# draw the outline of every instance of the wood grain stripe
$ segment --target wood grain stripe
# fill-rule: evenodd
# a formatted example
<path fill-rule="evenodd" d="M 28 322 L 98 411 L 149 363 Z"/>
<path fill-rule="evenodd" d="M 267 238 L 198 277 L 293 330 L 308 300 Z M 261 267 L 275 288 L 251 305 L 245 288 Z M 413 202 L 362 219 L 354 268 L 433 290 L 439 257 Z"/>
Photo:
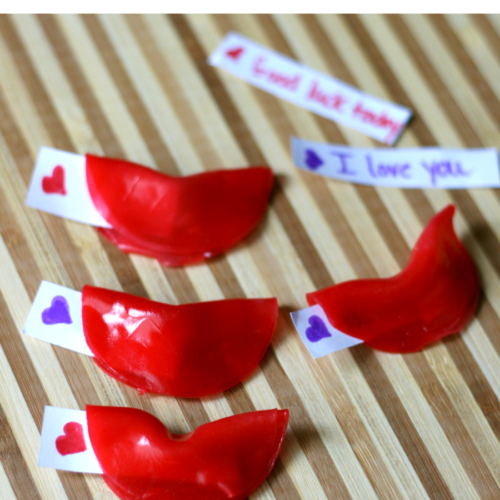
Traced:
<path fill-rule="evenodd" d="M 493 116 L 497 123 L 500 123 L 500 101 L 491 89 L 483 75 L 479 72 L 472 59 L 463 46 L 455 32 L 451 28 L 443 15 L 428 15 L 429 18 L 436 28 L 440 32 L 444 42 L 446 43 L 458 61 L 464 69 L 464 73 L 469 80 L 471 85 L 480 95 L 489 111 Z"/>
<path fill-rule="evenodd" d="M 5 202 L 5 196 L 0 196 L 1 209 L 3 216 L 0 222 L 0 232 L 9 251 L 15 263 L 18 273 L 24 277 L 24 284 L 30 296 L 34 298 L 42 278 L 41 273 L 33 256 L 22 230 L 16 222 L 14 215 L 8 206 Z M 3 118 L 0 122 L 0 132 L 3 136 L 7 144 L 11 144 L 11 155 L 21 161 L 30 161 L 31 157 L 26 149 L 26 146 L 19 133 L 6 106 L 5 100 L 2 92 L 0 92 L 0 112 Z"/>
<path fill-rule="evenodd" d="M 418 353 L 408 357 L 407 363 L 411 371 L 434 413 L 440 422 L 447 437 L 465 469 L 481 498 L 493 498 L 500 495 L 500 490 L 487 466 L 470 437 L 467 430 L 454 409 L 452 403 L 444 392 L 438 379 L 426 362 L 418 362 L 423 355 Z"/>
<path fill-rule="evenodd" d="M 174 161 L 168 149 L 165 145 L 142 101 L 125 70 L 122 63 L 118 57 L 115 50 L 97 17 L 93 15 L 84 15 L 82 18 L 107 66 L 116 86 L 119 90 L 123 100 L 127 105 L 129 112 L 134 118 L 153 158 L 159 169 L 165 173 L 175 175 L 177 172 Z"/>
<path fill-rule="evenodd" d="M 0 407 L 0 460 L 7 476 L 16 494 L 17 498 L 30 498 L 37 500 L 41 498 L 26 465 L 19 448 L 17 442 L 1 406 Z"/>
<path fill-rule="evenodd" d="M 493 50 L 496 55 L 498 60 L 500 61 L 500 36 L 490 22 L 486 15 L 479 14 L 470 16 L 472 20 L 478 27 L 481 33 L 485 36 L 489 43 L 491 50 Z"/>
<path fill-rule="evenodd" d="M 469 147 L 482 147 L 481 141 L 469 123 L 448 89 L 443 82 L 436 71 L 426 58 L 425 54 L 400 16 L 396 15 L 388 15 L 387 19 L 408 51 L 411 55 L 421 74 L 432 90 L 449 119 L 454 125 L 461 137 L 464 143 Z"/>

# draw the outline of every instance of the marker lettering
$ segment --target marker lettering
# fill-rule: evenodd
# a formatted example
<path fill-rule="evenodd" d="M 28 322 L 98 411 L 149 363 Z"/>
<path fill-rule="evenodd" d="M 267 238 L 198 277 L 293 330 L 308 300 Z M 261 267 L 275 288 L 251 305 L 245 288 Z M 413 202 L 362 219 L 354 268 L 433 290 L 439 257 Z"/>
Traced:
<path fill-rule="evenodd" d="M 258 76 L 265 76 L 268 83 L 284 88 L 291 91 L 296 91 L 301 80 L 301 75 L 288 76 L 278 72 L 278 71 L 266 68 L 264 65 L 267 59 L 263 56 L 259 56 L 255 61 L 252 69 L 254 74 Z"/>
<path fill-rule="evenodd" d="M 409 171 L 411 167 L 409 163 L 397 164 L 384 164 L 380 163 L 375 166 L 372 158 L 369 154 L 365 156 L 369 173 L 373 178 L 384 177 L 403 178 L 407 179 L 412 178 Z"/>
<path fill-rule="evenodd" d="M 421 162 L 422 167 L 429 173 L 431 177 L 431 181 L 432 185 L 436 185 L 438 179 L 445 179 L 448 177 L 467 177 L 472 173 L 463 170 L 462 165 L 457 161 L 454 163 L 447 161 L 433 161 L 429 163 L 422 161 Z"/>
<path fill-rule="evenodd" d="M 388 140 L 393 137 L 397 135 L 402 126 L 400 123 L 398 123 L 387 116 L 386 112 L 384 111 L 379 114 L 373 112 L 365 107 L 362 102 L 358 102 L 352 111 L 353 118 L 357 118 L 366 123 L 373 125 L 373 126 L 382 128 L 389 129 Z"/>
<path fill-rule="evenodd" d="M 313 80 L 311 87 L 307 95 L 307 98 L 316 102 L 320 104 L 327 109 L 331 109 L 342 113 L 342 108 L 348 101 L 345 97 L 338 93 L 331 93 L 329 94 L 319 89 L 319 83 L 317 80 Z"/>
<path fill-rule="evenodd" d="M 339 158 L 341 165 L 341 169 L 339 172 L 340 174 L 349 175 L 356 175 L 356 172 L 353 171 L 349 171 L 347 163 L 347 159 L 352 157 L 351 156 L 351 155 L 339 152 L 331 152 L 330 154 L 334 156 Z"/>
<path fill-rule="evenodd" d="M 356 129 L 382 142 L 393 144 L 412 115 L 412 110 L 364 93 L 350 85 L 299 63 L 291 58 L 256 43 L 237 33 L 228 33 L 217 49 L 209 56 L 209 64 L 223 69 L 269 93 L 326 118 Z"/>
<path fill-rule="evenodd" d="M 384 148 L 362 148 L 350 147 L 340 144 L 329 144 L 293 138 L 291 142 L 294 163 L 298 167 L 322 176 L 349 182 L 377 186 L 411 189 L 417 188 L 426 189 L 430 188 L 441 189 L 460 189 L 500 187 L 500 167 L 498 150 L 494 148 L 480 149 L 456 149 L 433 147 L 388 149 Z"/>

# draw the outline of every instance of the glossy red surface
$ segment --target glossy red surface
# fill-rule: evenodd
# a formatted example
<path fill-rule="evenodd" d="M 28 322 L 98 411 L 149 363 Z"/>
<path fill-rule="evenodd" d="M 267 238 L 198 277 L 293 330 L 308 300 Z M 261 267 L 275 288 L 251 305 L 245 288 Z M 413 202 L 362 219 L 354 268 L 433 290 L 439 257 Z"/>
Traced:
<path fill-rule="evenodd" d="M 183 177 L 172 177 L 142 166 L 125 161 L 86 155 L 86 173 L 88 188 L 94 204 L 106 221 L 111 225 L 113 229 L 100 229 L 100 233 L 126 252 L 132 252 L 154 257 L 164 264 L 175 266 L 194 263 L 222 252 L 234 245 L 249 233 L 259 222 L 265 211 L 273 181 L 272 171 L 267 167 L 256 167 L 214 171 Z"/>
<path fill-rule="evenodd" d="M 85 338 L 94 355 L 95 362 L 111 376 L 141 391 L 158 393 L 180 397 L 200 397 L 219 393 L 237 384 L 254 370 L 262 358 L 270 342 L 277 323 L 278 304 L 276 299 L 239 299 L 197 303 L 175 306 L 156 302 L 124 293 L 88 286 L 84 286 L 82 296 L 82 315 Z"/>
<path fill-rule="evenodd" d="M 264 481 L 273 467 L 281 448 L 288 422 L 288 410 L 276 410 L 258 411 L 236 415 L 203 425 L 191 433 L 179 436 L 172 433 L 155 417 L 143 411 L 130 408 L 87 406 L 87 417 L 90 440 L 109 487 L 123 500 L 243 500 Z"/>
<path fill-rule="evenodd" d="M 336 328 L 349 335 L 363 340 L 367 345 L 383 351 L 400 353 L 417 351 L 427 344 L 463 329 L 471 319 L 476 309 L 480 291 L 480 286 L 475 266 L 469 254 L 454 232 L 452 220 L 455 208 L 451 204 L 432 218 L 420 236 L 413 250 L 407 267 L 396 276 L 384 279 L 364 279 L 345 282 L 307 295 L 309 305 L 319 304 L 324 310 L 330 323 Z"/>

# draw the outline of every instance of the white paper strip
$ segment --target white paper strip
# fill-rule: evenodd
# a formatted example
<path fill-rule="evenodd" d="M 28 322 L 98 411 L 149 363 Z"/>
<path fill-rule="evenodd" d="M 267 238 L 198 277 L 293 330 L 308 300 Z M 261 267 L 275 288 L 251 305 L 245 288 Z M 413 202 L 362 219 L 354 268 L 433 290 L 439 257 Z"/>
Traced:
<path fill-rule="evenodd" d="M 320 143 L 299 139 L 294 137 L 291 141 L 293 160 L 297 167 L 319 175 L 344 181 L 369 185 L 408 188 L 435 188 L 454 189 L 496 187 L 500 187 L 500 173 L 497 150 L 492 148 L 486 149 L 454 149 L 434 148 L 401 149 L 373 148 L 369 149 L 355 148 L 340 145 Z"/>
<path fill-rule="evenodd" d="M 23 333 L 36 338 L 86 355 L 93 356 L 85 340 L 82 322 L 82 294 L 74 290 L 48 282 L 42 281 L 23 329 Z"/>
<path fill-rule="evenodd" d="M 111 227 L 96 209 L 93 203 L 87 186 L 84 156 L 43 146 L 40 150 L 32 177 L 26 204 L 31 207 L 56 215 L 91 225 L 103 227 Z"/>
<path fill-rule="evenodd" d="M 291 313 L 291 316 L 296 329 L 307 348 L 314 358 L 318 358 L 336 351 L 354 346 L 364 342 L 348 335 L 334 328 L 329 322 L 322 308 L 318 304 L 314 306 Z"/>
<path fill-rule="evenodd" d="M 209 63 L 225 70 L 259 88 L 320 115 L 358 130 L 384 143 L 393 144 L 397 139 L 412 115 L 412 111 L 402 106 L 368 95 L 345 83 L 301 64 L 279 53 L 258 44 L 236 33 L 229 33 L 209 58 Z"/>
<path fill-rule="evenodd" d="M 38 461 L 39 466 L 74 472 L 103 474 L 95 455 L 89 438 L 86 412 L 83 411 L 46 406 L 44 416 L 41 437 L 40 449 Z"/>

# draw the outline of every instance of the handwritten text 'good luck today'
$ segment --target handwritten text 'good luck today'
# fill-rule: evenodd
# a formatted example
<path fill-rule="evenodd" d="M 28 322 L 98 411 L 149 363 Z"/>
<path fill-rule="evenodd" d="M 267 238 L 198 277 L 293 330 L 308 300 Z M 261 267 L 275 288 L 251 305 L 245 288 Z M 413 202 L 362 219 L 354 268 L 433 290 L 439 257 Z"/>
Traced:
<path fill-rule="evenodd" d="M 364 149 L 318 143 L 292 138 L 292 152 L 295 166 L 324 176 L 356 183 L 407 188 L 449 188 L 500 187 L 498 152 L 494 149 L 485 149 L 463 150 L 436 148 L 402 149 Z"/>
<path fill-rule="evenodd" d="M 398 105 L 368 95 L 345 83 L 300 64 L 295 61 L 243 37 L 236 33 L 229 33 L 209 59 L 210 64 L 220 67 L 250 83 L 274 95 L 328 118 L 356 129 L 382 142 L 392 144 L 396 141 L 412 114 L 411 110 Z"/>

